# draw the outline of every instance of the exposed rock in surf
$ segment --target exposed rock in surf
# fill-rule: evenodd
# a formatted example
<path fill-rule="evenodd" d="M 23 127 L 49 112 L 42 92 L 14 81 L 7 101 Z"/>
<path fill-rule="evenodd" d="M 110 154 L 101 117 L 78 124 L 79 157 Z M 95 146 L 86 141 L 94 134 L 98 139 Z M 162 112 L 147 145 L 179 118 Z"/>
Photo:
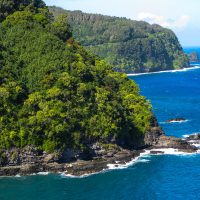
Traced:
<path fill-rule="evenodd" d="M 192 134 L 187 136 L 187 137 L 184 139 L 188 141 L 193 140 L 200 140 L 200 133 L 195 133 L 197 134 Z"/>
<path fill-rule="evenodd" d="M 198 148 L 200 148 L 200 133 L 196 133 L 196 134 L 189 135 L 185 138 L 185 142 L 186 141 L 190 144 L 197 147 Z"/>
<path fill-rule="evenodd" d="M 164 154 L 164 151 L 160 151 L 152 150 L 151 149 L 150 154 Z"/>
<path fill-rule="evenodd" d="M 116 167 L 122 165 L 123 165 L 137 157 L 138 157 L 143 150 L 137 150 L 140 149 L 144 149 L 148 147 L 151 149 L 150 154 L 161 154 L 165 152 L 159 150 L 155 150 L 162 148 L 172 148 L 176 149 L 180 151 L 189 153 L 196 152 L 197 148 L 191 145 L 187 140 L 183 140 L 173 137 L 169 137 L 165 136 L 163 131 L 158 125 L 156 118 L 152 118 L 150 127 L 148 131 L 141 142 L 136 145 L 134 145 L 132 149 L 127 149 L 116 144 L 106 144 L 94 143 L 89 146 L 89 152 L 84 152 L 76 151 L 71 149 L 67 149 L 62 152 L 54 152 L 53 154 L 49 154 L 41 151 L 33 146 L 29 146 L 23 149 L 14 148 L 0 152 L 0 176 L 14 176 L 18 174 L 24 175 L 42 172 L 51 172 L 55 173 L 62 172 L 73 175 L 77 176 L 99 172 L 105 169 L 108 169 L 108 164 L 112 164 Z M 193 137 L 200 137 L 200 136 L 190 136 Z"/>
<path fill-rule="evenodd" d="M 171 119 L 164 121 L 168 123 L 177 122 L 184 122 L 188 120 L 184 118 L 174 118 L 172 119 Z"/>
<path fill-rule="evenodd" d="M 158 141 L 156 145 L 154 145 L 154 148 L 172 148 L 177 149 L 182 152 L 192 153 L 197 151 L 198 149 L 194 146 L 190 144 L 186 141 L 179 138 L 167 136 L 163 135 L 164 136 L 160 136 Z"/>

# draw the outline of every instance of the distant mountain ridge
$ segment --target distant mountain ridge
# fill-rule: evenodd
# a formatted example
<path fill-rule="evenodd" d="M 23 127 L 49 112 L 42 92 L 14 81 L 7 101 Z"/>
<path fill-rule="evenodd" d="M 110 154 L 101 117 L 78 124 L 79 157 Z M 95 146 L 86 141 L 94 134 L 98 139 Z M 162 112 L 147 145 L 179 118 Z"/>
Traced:
<path fill-rule="evenodd" d="M 133 72 L 148 72 L 164 70 L 185 68 L 189 66 L 188 57 L 184 53 L 182 48 L 174 32 L 169 29 L 164 28 L 158 25 L 151 25 L 142 21 L 136 21 L 124 18 L 106 16 L 97 14 L 89 14 L 78 11 L 68 11 L 54 6 L 49 8 L 55 17 L 60 14 L 67 13 L 69 22 L 72 28 L 75 39 L 88 49 L 95 53 L 108 62 L 114 65 L 117 71 L 124 71 L 128 73 Z"/>

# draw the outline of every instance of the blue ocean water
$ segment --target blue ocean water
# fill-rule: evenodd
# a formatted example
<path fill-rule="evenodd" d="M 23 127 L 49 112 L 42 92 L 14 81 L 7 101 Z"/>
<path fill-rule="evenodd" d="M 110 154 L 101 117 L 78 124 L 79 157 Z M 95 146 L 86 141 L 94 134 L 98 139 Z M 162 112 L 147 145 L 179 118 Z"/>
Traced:
<path fill-rule="evenodd" d="M 0 178 L 0 200 L 155 200 L 159 199 L 166 200 L 191 200 L 200 199 L 200 155 L 166 155 L 146 156 L 142 158 L 137 162 L 128 168 L 110 171 L 103 173 L 97 174 L 83 178 L 72 178 L 51 174 L 47 176 L 33 176 L 6 178 Z M 167 135 L 174 135 L 180 137 L 186 134 L 191 134 L 200 131 L 200 69 L 179 72 L 172 72 L 129 77 L 140 85 L 142 94 L 146 96 L 152 103 L 154 107 L 154 112 L 160 124 L 163 128 Z M 176 117 L 184 117 L 189 121 L 182 123 L 165 123 L 165 120 Z"/>
<path fill-rule="evenodd" d="M 152 104 L 154 109 L 153 111 L 156 115 L 157 119 L 167 135 L 173 135 L 178 137 L 182 137 L 183 135 L 190 134 L 197 132 L 200 132 L 200 119 L 199 115 L 200 109 L 200 69 L 192 69 L 194 70 L 178 71 L 173 71 L 166 73 L 161 73 L 129 77 L 132 79 L 139 85 L 141 90 L 141 94 L 145 96 L 150 100 Z M 187 122 L 181 123 L 170 123 L 172 124 L 165 123 L 166 120 L 178 117 L 187 119 Z"/>
<path fill-rule="evenodd" d="M 186 52 L 184 53 L 188 53 L 197 52 L 199 56 L 200 54 L 200 48 L 198 47 L 185 47 L 182 49 Z"/>

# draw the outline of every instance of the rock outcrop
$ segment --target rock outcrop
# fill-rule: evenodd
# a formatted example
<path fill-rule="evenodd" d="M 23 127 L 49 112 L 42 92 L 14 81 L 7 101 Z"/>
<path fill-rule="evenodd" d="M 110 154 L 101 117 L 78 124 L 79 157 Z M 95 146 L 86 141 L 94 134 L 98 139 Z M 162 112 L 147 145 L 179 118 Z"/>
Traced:
<path fill-rule="evenodd" d="M 189 135 L 189 136 L 185 138 L 187 142 L 188 141 L 195 140 L 195 141 L 199 141 L 200 139 L 200 133 L 196 133 L 196 134 Z"/>
<path fill-rule="evenodd" d="M 159 137 L 157 144 L 154 145 L 154 148 L 171 148 L 178 149 L 178 150 L 183 152 L 192 153 L 197 151 L 197 148 L 194 146 L 190 144 L 186 141 L 179 138 L 173 137 L 163 135 Z"/>
<path fill-rule="evenodd" d="M 144 140 L 145 146 L 153 146 L 157 144 L 160 136 L 164 135 L 164 133 L 162 129 L 158 124 L 157 120 L 154 116 L 151 120 L 151 122 L 150 127 L 148 131 L 145 135 Z"/>
<path fill-rule="evenodd" d="M 200 133 L 196 133 L 196 134 L 189 135 L 189 136 L 185 138 L 185 142 L 186 141 L 190 144 L 197 147 L 200 147 Z"/>
<path fill-rule="evenodd" d="M 169 123 L 172 122 L 181 122 L 188 121 L 184 118 L 175 118 L 171 119 L 165 121 Z"/>
<path fill-rule="evenodd" d="M 190 140 L 195 140 L 199 141 L 200 137 L 200 134 L 190 136 L 188 139 L 184 140 L 178 138 L 165 136 L 163 130 L 158 125 L 157 121 L 154 116 L 151 121 L 151 125 L 143 140 L 143 142 L 139 144 L 137 149 L 127 149 L 123 148 L 116 144 L 105 144 L 95 143 L 90 146 L 90 151 L 86 152 L 81 152 L 70 149 L 68 149 L 62 152 L 57 152 L 50 154 L 41 151 L 33 146 L 29 146 L 23 149 L 14 148 L 0 152 L 0 176 L 13 176 L 19 174 L 24 175 L 42 172 L 50 172 L 55 173 L 62 172 L 73 175 L 79 176 L 84 174 L 88 174 L 98 172 L 108 168 L 108 164 L 113 164 L 113 166 L 117 167 L 122 164 L 125 164 L 135 158 L 138 157 L 143 150 L 142 149 L 148 148 L 152 149 L 173 148 L 177 149 L 180 151 L 189 153 L 196 152 L 197 148 L 189 143 Z M 159 154 L 164 152 L 154 150 L 149 152 L 152 154 Z"/>
<path fill-rule="evenodd" d="M 73 162 L 61 163 L 59 162 L 58 157 L 52 154 L 42 154 L 42 155 L 37 152 L 33 155 L 33 148 L 27 153 L 23 154 L 22 151 L 17 154 L 14 160 L 9 160 L 0 167 L 0 176 L 14 176 L 18 174 L 22 175 L 33 174 L 41 172 L 50 172 L 54 173 L 63 172 L 74 175 L 79 176 L 84 174 L 88 174 L 98 172 L 108 168 L 108 164 L 114 164 L 116 167 L 120 165 L 130 161 L 134 158 L 140 155 L 140 151 L 135 151 L 137 150 L 132 151 L 123 149 L 119 147 L 114 147 L 109 149 L 105 149 L 101 147 L 99 150 L 96 150 L 96 157 L 90 160 L 77 160 Z M 18 152 L 20 150 L 13 149 L 6 155 L 10 156 L 10 153 Z M 26 154 L 27 158 L 22 162 L 22 159 Z M 34 148 L 34 152 L 36 151 Z"/>

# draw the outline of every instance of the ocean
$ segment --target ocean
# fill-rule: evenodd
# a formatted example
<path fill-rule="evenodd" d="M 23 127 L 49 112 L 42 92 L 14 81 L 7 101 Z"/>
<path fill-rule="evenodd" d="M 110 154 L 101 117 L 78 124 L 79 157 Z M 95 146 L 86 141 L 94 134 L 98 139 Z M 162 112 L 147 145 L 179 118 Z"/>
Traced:
<path fill-rule="evenodd" d="M 167 154 L 165 155 L 153 155 L 155 156 L 146 155 L 140 158 L 130 166 L 126 168 L 111 170 L 105 172 L 84 177 L 68 177 L 61 174 L 57 175 L 53 174 L 36 175 L 21 177 L 0 178 L 0 200 L 155 200 L 159 199 L 166 200 L 191 200 L 200 199 L 200 154 L 184 154 L 174 155 Z M 141 89 L 141 94 L 146 96 L 148 100 L 150 100 L 154 107 L 153 111 L 166 134 L 172 136 L 176 136 L 181 138 L 187 135 L 200 132 L 200 68 L 187 70 L 152 74 L 136 76 L 130 76 L 129 78 L 135 80 Z M 188 120 L 181 123 L 166 123 L 165 121 L 176 117 L 180 117 Z"/>

